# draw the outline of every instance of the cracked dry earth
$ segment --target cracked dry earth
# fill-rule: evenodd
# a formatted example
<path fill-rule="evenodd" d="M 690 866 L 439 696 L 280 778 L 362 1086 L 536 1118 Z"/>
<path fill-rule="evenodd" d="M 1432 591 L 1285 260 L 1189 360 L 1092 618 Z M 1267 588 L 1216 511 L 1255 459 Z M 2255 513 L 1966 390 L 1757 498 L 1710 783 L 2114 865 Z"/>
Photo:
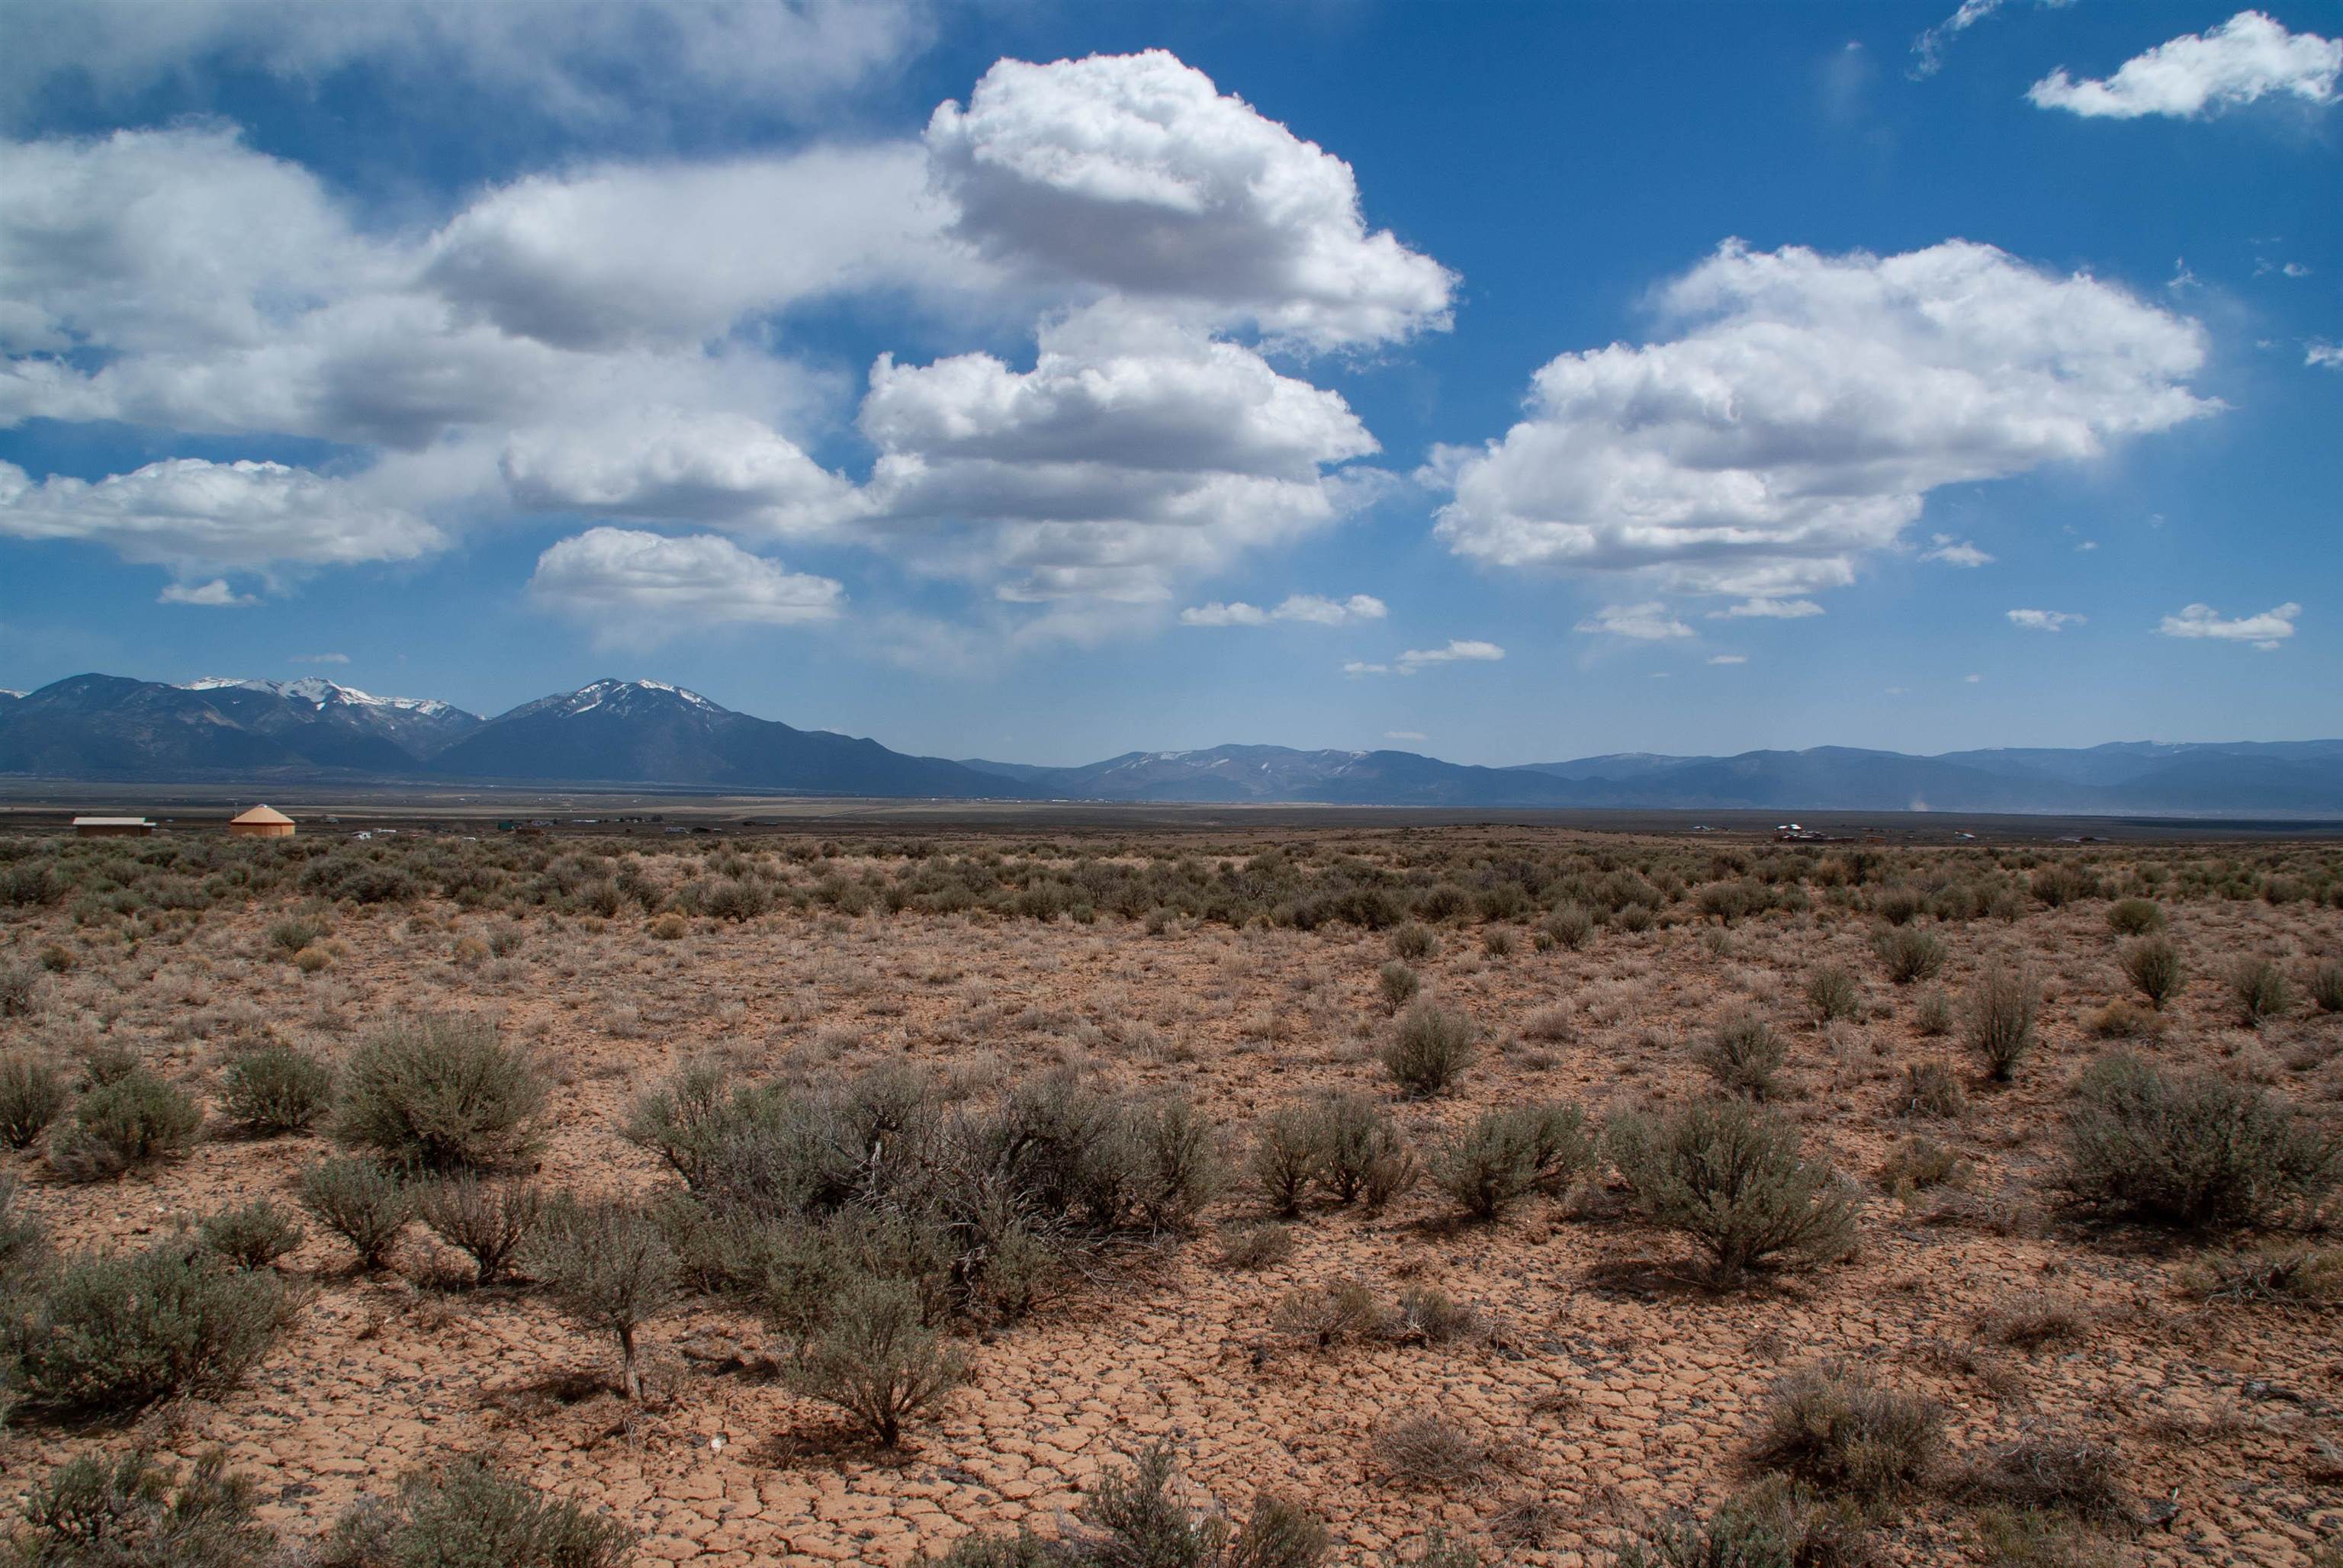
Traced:
<path fill-rule="evenodd" d="M 2113 1445 L 2147 1528 L 2108 1536 L 2112 1562 L 2298 1563 L 2343 1529 L 2343 1348 L 2333 1312 L 2207 1302 L 2182 1287 L 2197 1246 L 2079 1230 L 2051 1209 L 2041 1187 L 2068 1086 L 2099 1050 L 2084 1020 L 2126 989 L 2098 902 L 1945 928 L 1954 956 L 1939 983 L 1954 996 L 1994 966 L 2027 961 L 2046 982 L 2043 1044 L 2005 1091 L 1983 1086 L 1956 1041 L 1916 1032 L 1917 991 L 1881 977 L 1862 920 L 1832 912 L 1598 935 L 1584 951 L 1483 953 L 1477 930 L 1448 929 L 1422 970 L 1427 993 L 1473 1016 L 1485 1049 L 1453 1097 L 1395 1111 L 1419 1145 L 1493 1104 L 1569 1097 L 1598 1114 L 1699 1091 L 1692 1045 L 1725 1016 L 1755 1007 L 1790 1039 L 1788 1114 L 1865 1191 L 1859 1251 L 1845 1263 L 1722 1296 L 1698 1287 L 1681 1242 L 1620 1216 L 1614 1194 L 1529 1201 L 1493 1226 L 1459 1225 L 1425 1187 L 1379 1216 L 1305 1210 L 1288 1259 L 1248 1271 L 1228 1265 L 1211 1233 L 1062 1292 L 1027 1320 L 970 1344 L 975 1379 L 893 1456 L 856 1446 L 826 1413 L 761 1374 L 758 1323 L 700 1305 L 647 1331 L 650 1396 L 635 1410 L 610 1392 L 610 1355 L 525 1289 L 448 1289 L 454 1257 L 411 1231 L 394 1279 L 356 1277 L 341 1242 L 317 1231 L 282 1266 L 311 1292 L 295 1323 L 243 1387 L 215 1402 L 178 1402 L 123 1426 L 0 1432 L 6 1490 L 73 1453 L 148 1443 L 186 1457 L 216 1444 L 263 1483 L 269 1522 L 297 1539 L 421 1460 L 485 1450 L 535 1484 L 605 1507 L 641 1533 L 643 1560 L 719 1566 L 789 1561 L 900 1563 L 971 1530 L 1052 1522 L 1101 1473 L 1159 1437 L 1180 1445 L 1183 1480 L 1240 1515 L 1262 1488 L 1300 1498 L 1330 1523 L 1340 1563 L 1376 1563 L 1439 1523 L 1508 1563 L 1604 1563 L 1624 1526 L 1673 1507 L 1707 1507 L 1750 1479 L 1744 1454 L 1770 1387 L 1797 1366 L 1845 1361 L 1942 1404 L 1954 1463 L 2027 1433 L 2070 1432 Z M 693 1053 L 720 1052 L 751 1073 L 823 1073 L 904 1060 L 968 1088 L 1072 1063 L 1129 1086 L 1180 1086 L 1240 1144 L 1266 1108 L 1326 1088 L 1384 1093 L 1373 1050 L 1390 1026 L 1375 988 L 1384 939 L 1349 929 L 1234 931 L 904 916 L 773 916 L 652 941 L 639 922 L 531 919 L 511 955 L 485 962 L 458 940 L 509 916 L 343 910 L 334 967 L 314 977 L 257 956 L 268 910 L 208 917 L 180 944 L 87 960 L 48 983 L 47 1019 L 94 1010 L 196 1087 L 236 1038 L 264 1027 L 331 1054 L 394 1008 L 484 1010 L 536 1047 L 560 1085 L 543 1177 L 589 1192 L 648 1194 L 673 1179 L 617 1133 L 629 1101 Z M 2212 972 L 2233 952 L 2333 953 L 2343 914 L 2298 905 L 2180 903 L 2171 911 L 2197 977 L 2144 1053 L 2265 1082 L 2331 1123 L 2343 1099 L 2343 1018 L 2304 1013 L 2252 1032 L 2234 1027 Z M 64 1245 L 128 1244 L 254 1193 L 285 1196 L 322 1141 L 210 1139 L 160 1172 L 90 1188 L 58 1185 L 17 1156 L 29 1205 Z M 1435 1284 L 1486 1315 L 1487 1343 L 1298 1349 L 1272 1338 L 1272 1306 L 1292 1289 L 1344 1277 L 1391 1301 L 1407 1284 Z M 1905 1063 L 1951 1060 L 1968 1088 L 1966 1113 L 1931 1130 L 1968 1162 L 1958 1186 L 1898 1199 L 1879 1183 Z M 1417 1412 L 1446 1416 L 1491 1445 L 1484 1477 L 1444 1491 L 1396 1483 L 1373 1459 L 1375 1431 Z M 1880 1531 L 1886 1562 L 1987 1562 L 1970 1510 L 1938 1488 Z M 1864 977 L 1864 1020 L 1815 1028 L 1798 997 L 1805 974 L 1832 960 Z M 9 927 L 11 950 L 78 939 L 61 915 Z M 1240 1186 L 1212 1213 L 1229 1226 L 1255 1217 Z"/>

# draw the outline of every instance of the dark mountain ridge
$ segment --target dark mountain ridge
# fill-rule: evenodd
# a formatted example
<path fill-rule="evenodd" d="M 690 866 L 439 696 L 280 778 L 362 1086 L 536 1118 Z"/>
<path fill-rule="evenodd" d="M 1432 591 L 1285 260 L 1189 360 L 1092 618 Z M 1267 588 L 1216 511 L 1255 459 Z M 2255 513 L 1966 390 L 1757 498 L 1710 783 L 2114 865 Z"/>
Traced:
<path fill-rule="evenodd" d="M 1927 757 L 1839 746 L 1700 758 L 1631 752 L 1501 769 L 1462 765 L 1402 750 L 1308 750 L 1260 744 L 1127 753 L 1079 768 L 906 756 L 869 739 L 753 718 L 665 682 L 606 678 L 484 719 L 430 699 L 381 698 L 317 678 L 283 683 L 216 678 L 175 686 L 91 673 L 23 694 L 0 692 L 0 774 L 140 782 L 248 778 L 625 785 L 753 792 L 966 799 L 1054 799 L 1142 803 L 1285 803 L 1464 808 L 1945 811 L 2289 819 L 2343 816 L 2343 740 L 2198 743 L 2122 742 L 2085 749 L 1986 749 Z"/>

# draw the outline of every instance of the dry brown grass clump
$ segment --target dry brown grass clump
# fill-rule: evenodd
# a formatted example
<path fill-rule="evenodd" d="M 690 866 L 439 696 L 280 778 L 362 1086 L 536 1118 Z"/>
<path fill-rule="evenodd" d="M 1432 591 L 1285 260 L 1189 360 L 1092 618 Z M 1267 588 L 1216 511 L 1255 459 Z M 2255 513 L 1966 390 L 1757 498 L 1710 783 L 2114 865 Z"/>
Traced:
<path fill-rule="evenodd" d="M 1403 1485 L 1446 1490 L 1484 1482 L 1499 1457 L 1490 1442 L 1458 1422 L 1435 1414 L 1414 1412 L 1384 1421 L 1376 1426 L 1369 1446 L 1372 1462 L 1383 1475 Z"/>
<path fill-rule="evenodd" d="M 1812 1369 L 1792 1375 L 1776 1391 L 1752 1452 L 1755 1462 L 1819 1493 L 1848 1498 L 1866 1509 L 1876 1511 L 1926 1482 L 1939 1457 L 1944 1415 L 1933 1403 L 1877 1384 L 1862 1370 Z"/>
<path fill-rule="evenodd" d="M 2049 1511 L 2102 1523 L 2125 1523 L 2133 1517 L 2132 1503 L 2119 1483 L 2120 1457 L 2113 1449 L 2091 1440 L 2056 1432 L 2037 1432 L 2000 1447 L 1972 1467 L 1958 1489 L 1969 1496 L 1986 1499 L 2016 1509 Z"/>

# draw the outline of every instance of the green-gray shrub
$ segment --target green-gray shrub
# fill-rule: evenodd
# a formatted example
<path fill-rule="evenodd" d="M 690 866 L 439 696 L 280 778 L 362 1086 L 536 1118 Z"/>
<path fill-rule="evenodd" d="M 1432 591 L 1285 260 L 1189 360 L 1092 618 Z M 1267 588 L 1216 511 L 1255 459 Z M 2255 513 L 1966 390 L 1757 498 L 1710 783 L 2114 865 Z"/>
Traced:
<path fill-rule="evenodd" d="M 865 1275 L 845 1282 L 786 1366 L 785 1378 L 796 1392 L 836 1407 L 858 1427 L 889 1449 L 898 1445 L 903 1422 L 930 1415 L 969 1376 L 965 1361 L 925 1320 L 917 1292 L 902 1281 Z"/>
<path fill-rule="evenodd" d="M 1319 1174 L 1324 1161 L 1322 1120 L 1313 1108 L 1290 1104 L 1274 1111 L 1260 1124 L 1248 1170 L 1271 1211 L 1289 1219 L 1298 1213 L 1302 1199 Z"/>
<path fill-rule="evenodd" d="M 1436 940 L 1431 930 L 1421 922 L 1410 920 L 1393 929 L 1388 940 L 1390 950 L 1396 960 L 1408 963 L 1420 962 L 1433 955 L 1436 948 Z"/>
<path fill-rule="evenodd" d="M 1707 1251 L 1716 1278 L 1728 1283 L 1777 1259 L 1812 1263 L 1834 1261 L 1851 1249 L 1855 1233 L 1853 1201 L 1826 1162 L 1801 1159 L 1796 1133 L 1786 1122 L 1741 1099 L 1704 1101 L 1665 1116 L 1630 1115 L 1614 1121 L 1606 1141 L 1612 1158 L 1628 1184 L 1635 1208 L 1652 1222 L 1691 1237 Z"/>
<path fill-rule="evenodd" d="M 1413 1098 L 1429 1098 L 1447 1091 L 1470 1064 L 1475 1055 L 1475 1030 L 1463 1013 L 1443 1009 L 1426 1000 L 1419 1000 L 1403 1015 L 1393 1036 L 1379 1054 L 1383 1066 L 1402 1092 Z"/>
<path fill-rule="evenodd" d="M 1897 985 L 1906 985 L 1934 978 L 1942 969 L 1948 954 L 1945 941 L 1931 931 L 1912 925 L 1895 925 L 1882 930 L 1874 937 L 1874 949 L 1890 980 Z"/>
<path fill-rule="evenodd" d="M 1966 1096 L 1954 1071 L 1940 1060 L 1906 1063 L 1896 1093 L 1897 1114 L 1908 1117 L 1947 1119 L 1960 1116 L 1966 1105 Z"/>
<path fill-rule="evenodd" d="M 2118 961 L 2129 981 L 2152 1006 L 2159 1009 L 2183 987 L 2184 969 L 2179 947 L 2167 935 L 2148 935 L 2124 945 L 2118 952 Z"/>
<path fill-rule="evenodd" d="M 1421 981 L 1415 971 L 1402 961 L 1394 960 L 1383 964 L 1379 971 L 1378 987 L 1387 1012 L 1394 1012 L 1417 996 L 1421 989 Z"/>
<path fill-rule="evenodd" d="M 61 1073 L 27 1051 L 12 1051 L 0 1056 L 0 1145 L 14 1150 L 25 1148 L 45 1130 L 65 1108 L 71 1093 Z"/>
<path fill-rule="evenodd" d="M 17 1177 L 0 1171 L 0 1303 L 14 1292 L 11 1288 L 29 1282 L 35 1265 L 46 1250 L 46 1233 L 38 1221 L 17 1208 L 23 1187 Z"/>
<path fill-rule="evenodd" d="M 2322 1198 L 2343 1175 L 2343 1143 L 2307 1124 L 2285 1101 L 2204 1071 L 2169 1078 L 2138 1058 L 2120 1053 L 2099 1060 L 2084 1074 L 2067 1124 L 2059 1184 L 2085 1205 L 2156 1223 L 2202 1229 L 2232 1229 L 2266 1223 Z"/>
<path fill-rule="evenodd" d="M 673 1309 L 680 1294 L 679 1263 L 664 1229 L 653 1214 L 622 1204 L 559 1199 L 547 1208 L 526 1254 L 530 1272 L 544 1282 L 562 1311 L 588 1329 L 614 1334 L 621 1351 L 621 1388 L 628 1400 L 639 1401 L 642 1394 L 637 1348 L 638 1329 Z"/>
<path fill-rule="evenodd" d="M 2167 920 L 2160 906 L 2152 900 L 2139 898 L 2127 898 L 2112 902 L 2107 911 L 2108 925 L 2117 935 L 2136 937 L 2164 930 Z"/>
<path fill-rule="evenodd" d="M 1764 1019 L 1753 1014 L 1744 1014 L 1728 1020 L 1715 1032 L 1698 1053 L 1701 1063 L 1725 1091 L 1760 1100 L 1773 1097 L 1778 1091 L 1775 1076 L 1786 1059 L 1786 1049 Z"/>
<path fill-rule="evenodd" d="M 468 1455 L 439 1467 L 410 1472 L 391 1500 L 363 1502 L 346 1513 L 319 1546 L 317 1568 L 620 1568 L 631 1559 L 634 1536 L 617 1523 L 567 1499 L 548 1496 L 498 1471 L 485 1458 Z"/>
<path fill-rule="evenodd" d="M 234 1385 L 266 1350 L 292 1312 L 291 1296 L 273 1272 L 240 1271 L 184 1235 L 132 1254 L 85 1253 L 60 1262 L 29 1302 L 0 1322 L 0 1345 L 12 1367 L 11 1381 L 23 1408 L 39 1414 L 125 1413 L 180 1392 L 215 1394 Z"/>
<path fill-rule="evenodd" d="M 251 1132 L 263 1135 L 306 1131 L 332 1107 L 333 1074 L 326 1065 L 298 1049 L 280 1042 L 273 1042 L 236 1054 L 222 1072 L 219 1091 L 220 1105 L 230 1120 Z"/>
<path fill-rule="evenodd" d="M 1369 1211 L 1378 1211 L 1413 1186 L 1419 1174 L 1418 1163 L 1389 1116 L 1363 1095 L 1335 1094 L 1320 1101 L 1316 1107 L 1320 1161 L 1315 1176 L 1327 1195 L 1339 1204 L 1360 1201 Z"/>
<path fill-rule="evenodd" d="M 266 1196 L 214 1213 L 198 1221 L 196 1233 L 206 1248 L 244 1269 L 264 1268 L 297 1250 L 304 1239 L 305 1232 L 292 1213 Z"/>
<path fill-rule="evenodd" d="M 1045 1537 L 1022 1525 L 1014 1535 L 970 1535 L 956 1543 L 942 1558 L 921 1557 L 919 1568 L 1317 1568 L 1330 1560 L 1331 1543 L 1325 1527 L 1299 1505 L 1262 1491 L 1246 1522 L 1239 1527 L 1216 1507 L 1194 1508 L 1175 1492 L 1176 1457 L 1168 1443 L 1159 1443 L 1137 1456 L 1132 1469 L 1100 1478 L 1060 1533 Z"/>
<path fill-rule="evenodd" d="M 2318 962 L 2312 969 L 2308 990 L 2313 1003 L 2320 1012 L 2343 1012 L 2343 960 L 2327 960 Z"/>
<path fill-rule="evenodd" d="M 1467 1131 L 1438 1146 L 1430 1162 L 1433 1181 L 1470 1216 L 1481 1220 L 1494 1220 L 1515 1201 L 1534 1191 L 1558 1192 L 1592 1166 L 1596 1148 L 1583 1110 L 1574 1105 L 1552 1104 L 1499 1108 L 1483 1112 Z"/>
<path fill-rule="evenodd" d="M 1542 928 L 1564 949 L 1574 952 L 1581 950 L 1593 940 L 1596 924 L 1594 915 L 1581 905 L 1571 903 L 1558 908 Z"/>
<path fill-rule="evenodd" d="M 475 1262 L 475 1285 L 482 1288 L 496 1282 L 542 1221 L 547 1202 L 539 1190 L 528 1181 L 486 1180 L 468 1171 L 417 1186 L 414 1195 L 416 1216 L 446 1243 L 469 1255 Z"/>
<path fill-rule="evenodd" d="M 259 1489 L 250 1477 L 226 1470 L 225 1454 L 216 1450 L 199 1456 L 183 1481 L 172 1476 L 147 1451 L 136 1450 L 113 1459 L 88 1453 L 55 1468 L 35 1490 L 25 1509 L 25 1529 L 0 1543 L 0 1561 L 23 1568 L 273 1568 L 281 1562 L 275 1533 L 255 1518 Z"/>
<path fill-rule="evenodd" d="M 1982 1060 L 1991 1080 L 2006 1082 L 2014 1077 L 2016 1066 L 2034 1045 L 2040 1002 L 2040 987 L 2031 973 L 2021 969 L 1997 969 L 1990 971 L 1968 992 L 1966 1024 L 1968 1044 Z"/>
<path fill-rule="evenodd" d="M 2284 1016 L 2294 1008 L 2293 991 L 2281 967 L 2267 957 L 2255 956 L 2239 959 L 2230 972 L 2230 985 L 2241 1024 L 2256 1029 L 2269 1020 Z"/>
<path fill-rule="evenodd" d="M 363 1040 L 348 1060 L 334 1136 L 347 1146 L 367 1150 L 394 1163 L 434 1171 L 514 1163 L 533 1151 L 548 1086 L 526 1050 L 501 1042 L 491 1020 L 463 1015 L 424 1015 L 391 1021 Z"/>
<path fill-rule="evenodd" d="M 1805 1000 L 1818 1024 L 1856 1018 L 1861 1008 L 1861 990 L 1855 977 L 1845 970 L 1835 965 L 1826 965 L 1811 972 L 1804 987 Z"/>
<path fill-rule="evenodd" d="M 85 1093 L 75 1106 L 73 1121 L 49 1140 L 49 1163 L 61 1176 L 73 1181 L 94 1181 L 118 1175 L 185 1152 L 196 1140 L 202 1126 L 202 1111 L 186 1093 L 142 1067 Z"/>
<path fill-rule="evenodd" d="M 401 1233 L 414 1217 L 413 1195 L 395 1172 L 377 1161 L 361 1156 L 344 1156 L 325 1160 L 303 1171 L 296 1184 L 298 1200 L 319 1222 L 343 1237 L 357 1250 L 363 1268 L 381 1270 Z"/>
<path fill-rule="evenodd" d="M 1955 1023 L 1954 1010 L 1950 998 L 1941 990 L 1932 990 L 1920 998 L 1914 1013 L 1914 1026 L 1916 1032 L 1926 1038 L 1937 1038 L 1951 1034 Z"/>

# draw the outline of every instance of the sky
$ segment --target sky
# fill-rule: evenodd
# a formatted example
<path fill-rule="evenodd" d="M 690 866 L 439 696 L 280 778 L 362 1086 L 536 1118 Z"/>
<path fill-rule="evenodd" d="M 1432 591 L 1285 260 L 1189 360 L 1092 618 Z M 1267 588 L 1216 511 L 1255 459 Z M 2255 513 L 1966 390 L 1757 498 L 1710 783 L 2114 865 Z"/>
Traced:
<path fill-rule="evenodd" d="M 1405 749 L 1497 765 L 1613 752 L 2309 739 L 2343 733 L 2343 5 L 2013 0 L 1594 4 L 931 5 L 911 0 L 556 4 L 0 3 L 0 687 L 25 690 L 88 669 L 161 679 L 313 677 L 492 712 L 607 675 L 676 681 L 734 709 L 926 754 L 1053 763 L 1227 743 Z"/>

